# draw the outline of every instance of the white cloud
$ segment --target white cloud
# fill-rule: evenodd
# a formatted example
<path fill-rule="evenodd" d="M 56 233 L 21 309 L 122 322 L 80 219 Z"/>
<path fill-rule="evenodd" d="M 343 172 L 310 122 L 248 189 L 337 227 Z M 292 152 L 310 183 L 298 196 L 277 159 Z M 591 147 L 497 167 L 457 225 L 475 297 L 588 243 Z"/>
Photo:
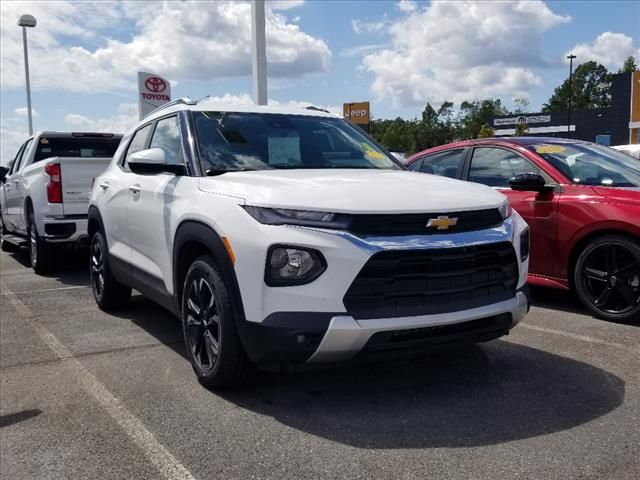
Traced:
<path fill-rule="evenodd" d="M 382 49 L 387 46 L 383 44 L 366 44 L 364 45 L 358 45 L 351 47 L 345 48 L 340 51 L 340 57 L 348 57 L 360 55 L 369 52 Z"/>
<path fill-rule="evenodd" d="M 17 115 L 21 117 L 27 117 L 27 108 L 26 106 L 24 107 L 15 108 L 14 113 Z M 32 107 L 32 117 L 37 117 L 39 116 L 38 112 L 34 109 Z"/>
<path fill-rule="evenodd" d="M 397 8 L 401 11 L 407 13 L 416 12 L 414 11 L 418 10 L 418 6 L 415 1 L 411 0 L 400 0 L 397 4 Z"/>
<path fill-rule="evenodd" d="M 392 23 L 385 16 L 382 20 L 376 21 L 365 21 L 356 19 L 351 21 L 353 31 L 357 34 L 370 33 L 368 34 L 378 33 L 382 33 L 388 29 Z"/>
<path fill-rule="evenodd" d="M 29 10 L 39 21 L 38 26 L 28 32 L 32 82 L 33 89 L 53 88 L 76 91 L 99 92 L 135 88 L 135 70 L 155 71 L 171 78 L 200 80 L 249 75 L 251 70 L 250 47 L 251 37 L 250 2 L 68 2 L 20 2 L 4 1 L 0 15 L 2 48 L 1 61 L 3 88 L 23 88 L 23 67 L 21 31 L 14 23 L 21 13 Z M 304 32 L 279 11 L 299 6 L 301 1 L 281 1 L 267 3 L 266 26 L 268 49 L 268 74 L 273 77 L 296 77 L 328 70 L 332 54 L 325 41 Z"/>
<path fill-rule="evenodd" d="M 364 56 L 362 67 L 375 75 L 371 90 L 379 100 L 390 99 L 396 107 L 424 105 L 428 101 L 436 104 L 448 100 L 456 102 L 480 97 L 523 95 L 531 88 L 541 85 L 541 80 L 530 68 L 544 64 L 540 51 L 543 32 L 555 26 L 568 22 L 571 18 L 555 14 L 541 1 L 495 2 L 434 2 L 424 8 L 412 10 L 390 26 L 393 47 Z"/>
<path fill-rule="evenodd" d="M 604 65 L 609 68 L 620 68 L 628 56 L 634 56 L 636 61 L 640 60 L 640 48 L 634 45 L 633 38 L 621 33 L 608 32 L 604 32 L 597 37 L 592 43 L 582 43 L 578 44 L 572 49 L 566 52 L 565 56 L 571 53 L 577 56 L 576 62 L 581 63 L 593 60 Z"/>
<path fill-rule="evenodd" d="M 94 119 L 75 113 L 68 113 L 64 118 L 66 129 L 74 131 L 89 131 L 119 133 L 124 133 L 134 126 L 138 121 L 138 105 L 134 103 L 123 103 L 118 106 L 116 114 L 110 117 L 98 119 Z"/>

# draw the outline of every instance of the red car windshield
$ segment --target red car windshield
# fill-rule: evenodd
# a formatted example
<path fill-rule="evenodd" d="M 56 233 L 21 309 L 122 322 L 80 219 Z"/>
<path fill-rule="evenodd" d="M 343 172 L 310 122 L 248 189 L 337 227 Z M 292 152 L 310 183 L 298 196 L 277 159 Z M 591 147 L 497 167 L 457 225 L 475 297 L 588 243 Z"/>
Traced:
<path fill-rule="evenodd" d="M 575 184 L 614 187 L 640 187 L 640 162 L 627 155 L 608 147 L 587 143 L 541 143 L 529 145 L 528 148 L 540 156 L 562 173 Z"/>

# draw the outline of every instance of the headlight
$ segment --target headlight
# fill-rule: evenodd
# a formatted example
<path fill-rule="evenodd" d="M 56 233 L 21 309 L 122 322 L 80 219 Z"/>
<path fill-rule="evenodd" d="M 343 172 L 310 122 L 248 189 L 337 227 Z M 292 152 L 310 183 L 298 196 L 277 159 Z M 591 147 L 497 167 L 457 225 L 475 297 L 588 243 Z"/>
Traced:
<path fill-rule="evenodd" d="M 506 200 L 500 205 L 499 210 L 503 220 L 505 220 L 510 217 L 513 213 L 513 210 L 508 199 L 504 199 Z"/>
<path fill-rule="evenodd" d="M 350 223 L 350 219 L 349 215 L 326 212 L 272 208 L 268 208 L 252 206 L 244 206 L 243 208 L 256 220 L 262 224 L 275 225 L 291 225 L 306 226 L 336 229 L 347 229 Z"/>
<path fill-rule="evenodd" d="M 319 251 L 302 247 L 298 247 L 283 245 L 275 245 L 269 248 L 267 256 L 267 261 L 265 273 L 265 283 L 270 286 L 281 286 L 302 285 L 312 282 L 326 270 L 326 261 Z"/>

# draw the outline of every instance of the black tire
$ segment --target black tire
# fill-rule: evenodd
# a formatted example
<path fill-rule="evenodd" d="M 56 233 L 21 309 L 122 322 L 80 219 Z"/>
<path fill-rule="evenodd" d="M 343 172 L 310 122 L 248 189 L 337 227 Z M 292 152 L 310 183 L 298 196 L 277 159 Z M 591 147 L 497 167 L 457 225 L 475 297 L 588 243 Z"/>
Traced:
<path fill-rule="evenodd" d="M 93 295 L 98 306 L 101 310 L 108 311 L 116 310 L 125 306 L 129 301 L 131 294 L 131 288 L 122 284 L 115 279 L 109 267 L 107 245 L 103 233 L 98 230 L 91 239 L 90 248 L 90 276 Z"/>
<path fill-rule="evenodd" d="M 27 234 L 29 242 L 28 246 L 29 250 L 29 256 L 31 265 L 36 274 L 41 275 L 46 274 L 52 271 L 55 257 L 54 252 L 55 247 L 46 244 L 46 242 L 39 236 L 35 223 L 33 211 L 30 210 L 28 214 L 28 219 Z"/>
<path fill-rule="evenodd" d="M 16 252 L 19 248 L 17 245 L 4 241 L 4 236 L 6 232 L 7 234 L 1 212 L 0 213 L 0 249 L 5 252 L 10 252 L 8 253 Z"/>
<path fill-rule="evenodd" d="M 640 321 L 640 242 L 635 239 L 621 235 L 607 235 L 590 242 L 579 255 L 574 272 L 574 283 L 577 294 L 584 305 L 597 317 L 612 321 L 623 322 L 635 322 Z"/>
<path fill-rule="evenodd" d="M 191 265 L 186 275 L 181 302 L 182 321 L 185 344 L 192 366 L 201 384 L 208 388 L 222 390 L 238 386 L 245 381 L 251 369 L 251 364 L 244 351 L 238 333 L 230 292 L 212 255 L 205 255 L 196 259 Z"/>

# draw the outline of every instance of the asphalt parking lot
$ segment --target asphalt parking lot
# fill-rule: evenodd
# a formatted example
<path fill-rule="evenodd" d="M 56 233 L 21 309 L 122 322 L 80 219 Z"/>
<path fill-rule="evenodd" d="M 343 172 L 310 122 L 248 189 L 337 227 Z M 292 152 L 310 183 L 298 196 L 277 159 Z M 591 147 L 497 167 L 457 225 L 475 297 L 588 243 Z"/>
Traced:
<path fill-rule="evenodd" d="M 61 259 L 68 269 L 47 277 L 36 276 L 27 265 L 26 253 L 0 255 L 0 478 L 43 478 L 310 479 L 327 478 L 548 479 L 637 478 L 640 471 L 640 327 L 599 321 L 589 316 L 568 293 L 534 289 L 535 305 L 524 323 L 503 339 L 467 349 L 431 355 L 420 359 L 333 371 L 294 374 L 261 373 L 243 390 L 220 395 L 199 386 L 184 353 L 179 321 L 137 294 L 129 309 L 112 316 L 97 310 L 89 288 L 84 255 L 66 252 Z"/>

